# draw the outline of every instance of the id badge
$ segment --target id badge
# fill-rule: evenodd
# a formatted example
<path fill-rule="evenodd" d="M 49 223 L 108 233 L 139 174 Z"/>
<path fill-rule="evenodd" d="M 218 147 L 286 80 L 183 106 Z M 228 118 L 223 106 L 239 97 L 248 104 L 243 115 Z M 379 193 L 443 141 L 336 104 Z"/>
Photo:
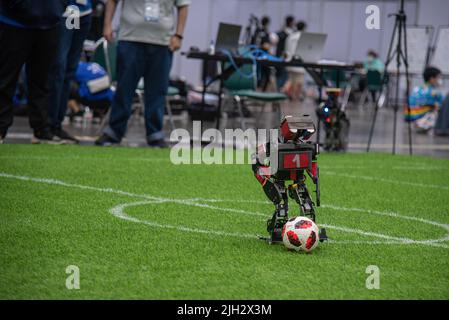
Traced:
<path fill-rule="evenodd" d="M 160 5 L 159 0 L 145 0 L 145 20 L 149 22 L 159 22 L 160 16 Z"/>

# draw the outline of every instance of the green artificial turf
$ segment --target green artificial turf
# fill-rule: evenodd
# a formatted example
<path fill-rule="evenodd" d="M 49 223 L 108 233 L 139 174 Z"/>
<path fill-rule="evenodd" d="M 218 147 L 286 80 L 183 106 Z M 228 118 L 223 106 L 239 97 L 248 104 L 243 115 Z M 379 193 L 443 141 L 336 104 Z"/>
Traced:
<path fill-rule="evenodd" d="M 318 208 L 318 222 L 329 226 L 328 235 L 334 242 L 322 244 L 311 254 L 290 252 L 280 245 L 269 245 L 257 239 L 256 235 L 265 233 L 265 220 L 272 215 L 273 206 L 266 201 L 263 191 L 247 165 L 172 165 L 169 159 L 169 150 L 58 146 L 0 145 L 0 299 L 15 299 L 97 299 L 126 298 L 163 299 L 449 299 L 449 241 L 430 243 L 425 241 L 448 236 L 449 214 L 449 161 L 422 157 L 394 156 L 383 154 L 320 154 L 319 161 L 321 169 L 322 207 Z M 67 290 L 65 268 L 74 264 L 80 268 L 80 290 Z M 380 270 L 380 290 L 368 290 L 365 285 L 368 265 L 377 265 Z M 112 215 L 111 208 L 135 202 L 143 202 L 124 209 L 130 220 L 124 220 Z M 425 242 L 407 243 L 396 238 L 406 238 Z M 291 204 L 291 214 L 298 213 L 295 205 Z"/>

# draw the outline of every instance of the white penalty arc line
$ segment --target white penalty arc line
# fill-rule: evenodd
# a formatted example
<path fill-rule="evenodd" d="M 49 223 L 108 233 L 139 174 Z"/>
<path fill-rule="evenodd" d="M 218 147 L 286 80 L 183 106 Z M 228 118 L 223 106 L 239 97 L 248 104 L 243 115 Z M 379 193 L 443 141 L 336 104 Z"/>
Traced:
<path fill-rule="evenodd" d="M 141 206 L 151 204 L 159 204 L 168 202 L 170 201 L 156 200 L 149 200 L 147 201 L 142 201 L 130 203 L 121 204 L 109 210 L 110 213 L 116 217 L 128 221 L 148 225 L 148 226 L 166 229 L 173 229 L 186 232 L 197 233 L 211 235 L 211 234 L 215 235 L 231 237 L 246 238 L 254 238 L 254 235 L 250 234 L 232 233 L 218 231 L 214 230 L 210 230 L 194 228 L 184 226 L 165 224 L 158 223 L 153 221 L 141 220 L 130 216 L 125 213 L 125 209 L 129 207 L 137 206 Z"/>
<path fill-rule="evenodd" d="M 247 238 L 254 238 L 254 235 L 235 233 L 229 233 L 218 231 L 201 229 L 157 223 L 152 221 L 146 221 L 131 217 L 124 212 L 125 208 L 132 206 L 144 205 L 153 203 L 157 204 L 170 202 L 216 210 L 265 217 L 267 216 L 263 213 L 251 212 L 245 210 L 226 208 L 199 203 L 197 201 L 210 202 L 227 202 L 250 203 L 262 203 L 262 201 L 230 200 L 220 199 L 204 199 L 200 198 L 188 199 L 175 199 L 151 196 L 146 194 L 138 194 L 110 188 L 102 188 L 77 184 L 69 183 L 60 180 L 14 175 L 0 172 L 0 177 L 33 182 L 60 186 L 115 194 L 137 198 L 142 198 L 147 200 L 131 203 L 121 204 L 111 209 L 110 213 L 119 218 L 129 221 L 144 224 L 155 227 L 173 229 L 190 232 Z M 350 233 L 354 233 L 366 236 L 370 236 L 382 238 L 389 241 L 353 241 L 347 240 L 339 241 L 333 240 L 332 243 L 355 243 L 378 244 L 421 244 L 449 248 L 449 246 L 437 242 L 449 241 L 449 234 L 444 237 L 439 239 L 417 240 L 396 237 L 355 229 L 330 225 L 322 225 L 325 227 Z M 437 222 L 414 217 L 400 215 L 392 212 L 382 212 L 357 208 L 348 208 L 333 206 L 326 206 L 332 209 L 372 213 L 373 214 L 388 215 L 392 217 L 414 220 L 434 225 L 449 231 L 449 226 Z"/>
<path fill-rule="evenodd" d="M 111 209 L 110 208 L 110 213 L 118 218 L 129 221 L 143 224 L 155 227 L 167 229 L 174 229 L 188 232 L 224 236 L 244 238 L 254 238 L 253 234 L 230 233 L 213 230 L 200 229 L 183 226 L 179 226 L 167 224 L 162 224 L 152 221 L 138 219 L 130 216 L 125 213 L 125 209 L 129 207 L 142 206 L 150 204 L 159 204 L 171 201 L 140 201 L 137 202 L 121 204 Z M 388 241 L 358 240 L 330 240 L 330 242 L 340 244 L 420 244 L 438 247 L 449 248 L 447 245 L 438 243 L 439 242 L 449 241 L 449 235 L 439 239 L 417 240 L 401 237 L 397 237 L 350 228 L 324 224 L 320 225 L 324 227 L 348 233 L 352 233 L 384 239 Z M 217 202 L 221 200 L 216 199 L 212 199 L 212 201 Z M 395 217 L 407 217 L 395 214 Z M 429 221 L 433 224 L 440 225 L 433 221 Z M 224 209 L 220 207 L 215 207 L 215 209 Z"/>

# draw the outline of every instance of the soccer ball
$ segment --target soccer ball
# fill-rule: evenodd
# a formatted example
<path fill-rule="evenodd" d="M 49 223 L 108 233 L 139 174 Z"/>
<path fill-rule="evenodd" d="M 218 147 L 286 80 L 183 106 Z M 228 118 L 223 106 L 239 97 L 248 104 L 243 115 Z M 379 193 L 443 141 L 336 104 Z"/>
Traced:
<path fill-rule="evenodd" d="M 313 250 L 318 246 L 319 238 L 319 231 L 318 227 L 314 221 L 306 217 L 296 217 L 288 220 L 284 226 L 282 232 L 282 237 L 284 245 L 289 249 L 292 249 L 298 251 L 304 251 L 309 252 Z"/>

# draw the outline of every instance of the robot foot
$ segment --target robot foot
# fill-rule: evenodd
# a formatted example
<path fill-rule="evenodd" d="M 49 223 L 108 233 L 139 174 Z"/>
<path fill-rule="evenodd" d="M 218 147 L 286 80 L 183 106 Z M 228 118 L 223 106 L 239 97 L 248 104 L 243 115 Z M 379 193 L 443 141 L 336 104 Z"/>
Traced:
<path fill-rule="evenodd" d="M 322 242 L 327 241 L 328 239 L 327 235 L 326 230 L 325 228 L 321 228 L 319 234 L 319 241 Z"/>
<path fill-rule="evenodd" d="M 283 243 L 282 239 L 279 235 L 279 237 L 273 236 L 265 237 L 267 236 L 258 236 L 259 239 L 265 241 L 269 244 L 279 244 Z"/>

